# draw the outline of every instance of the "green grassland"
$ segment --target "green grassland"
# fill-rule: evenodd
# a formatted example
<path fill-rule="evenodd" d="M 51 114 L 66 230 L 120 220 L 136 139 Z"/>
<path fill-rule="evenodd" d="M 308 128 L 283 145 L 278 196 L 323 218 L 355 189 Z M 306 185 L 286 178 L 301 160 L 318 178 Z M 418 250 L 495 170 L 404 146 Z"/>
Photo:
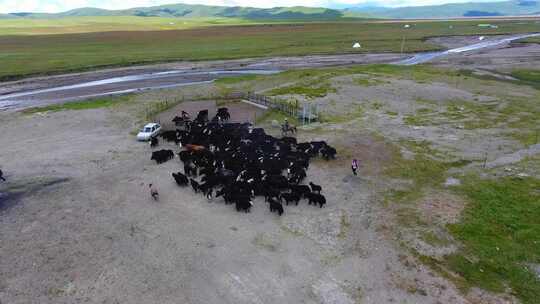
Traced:
<path fill-rule="evenodd" d="M 420 260 L 444 277 L 454 282 L 459 289 L 465 293 L 473 286 L 497 293 L 509 292 L 526 304 L 536 303 L 540 293 L 540 281 L 531 268 L 540 263 L 540 226 L 537 219 L 540 215 L 540 196 L 538 192 L 540 180 L 530 177 L 521 179 L 513 177 L 491 178 L 484 178 L 472 172 L 463 177 L 463 184 L 452 191 L 465 199 L 467 203 L 460 222 L 446 226 L 453 239 L 459 242 L 459 249 L 454 253 L 438 258 L 421 255 L 414 248 L 410 249 Z M 397 150 L 395 160 L 388 165 L 386 173 L 390 176 L 412 180 L 411 186 L 405 189 L 391 191 L 387 197 L 388 201 L 399 204 L 398 223 L 403 227 L 428 228 L 413 203 L 421 198 L 427 189 L 442 191 L 440 184 L 446 177 L 449 169 L 462 167 L 467 162 L 450 162 L 438 161 L 429 157 L 433 152 L 430 148 L 422 143 L 402 143 L 410 147 L 415 147 L 416 156 L 412 159 L 403 159 Z M 431 243 L 449 240 L 432 238 Z M 530 160 L 531 164 L 539 162 L 537 158 Z"/>
<path fill-rule="evenodd" d="M 465 211 L 463 221 L 449 227 L 453 235 L 465 245 L 462 251 L 448 257 L 446 263 L 469 283 L 474 286 L 479 286 L 487 290 L 503 292 L 507 286 L 511 287 L 515 295 L 525 303 L 536 303 L 540 295 L 540 281 L 528 266 L 532 263 L 540 264 L 540 226 L 537 219 L 540 215 L 540 180 L 532 178 L 523 179 L 507 178 L 495 180 L 483 180 L 472 176 L 461 189 L 471 202 Z"/>
<path fill-rule="evenodd" d="M 83 110 L 103 108 L 111 107 L 130 100 L 130 95 L 121 95 L 123 96 L 107 97 L 99 98 L 82 101 L 72 102 L 63 103 L 50 105 L 41 107 L 34 107 L 26 109 L 22 112 L 25 114 L 32 114 L 46 112 L 56 112 L 66 110 Z"/>
<path fill-rule="evenodd" d="M 0 19 L 0 35 L 38 35 L 61 34 L 86 33 L 95 32 L 118 31 L 147 31 L 170 30 L 178 30 L 209 26 L 252 24 L 257 24 L 257 22 L 238 18 L 212 17 L 191 18 L 155 17 L 118 16 L 87 16 L 82 17 L 72 17 L 45 19 L 19 18 L 15 19 Z"/>
<path fill-rule="evenodd" d="M 522 82 L 526 84 L 534 86 L 538 88 L 540 88 L 540 69 L 536 70 L 520 69 L 521 70 L 516 70 L 512 71 L 511 76 L 518 79 Z"/>
<path fill-rule="evenodd" d="M 453 157 L 450 152 L 439 150 L 428 141 L 394 140 L 389 146 L 394 149 L 393 158 L 385 164 L 384 175 L 398 181 L 406 181 L 385 194 L 385 200 L 389 207 L 395 208 L 399 229 L 418 229 L 429 243 L 445 246 L 454 242 L 458 249 L 454 252 L 445 256 L 435 257 L 421 255 L 414 248 L 408 247 L 420 260 L 444 277 L 452 281 L 465 295 L 473 286 L 497 293 L 507 293 L 513 295 L 523 303 L 536 303 L 540 293 L 540 281 L 533 270 L 540 262 L 540 226 L 537 220 L 540 216 L 540 179 L 533 177 L 502 176 L 492 174 L 486 169 L 467 166 L 475 161 Z M 261 76 L 257 79 L 245 79 L 246 82 L 269 81 L 273 78 L 281 78 L 288 86 L 278 87 L 278 93 L 309 95 L 309 88 L 314 88 L 329 79 L 348 74 L 364 74 L 391 79 L 413 79 L 418 82 L 439 81 L 453 84 L 452 78 L 466 78 L 468 83 L 490 83 L 484 89 L 494 86 L 504 86 L 519 91 L 521 84 L 533 85 L 539 81 L 538 70 L 516 70 L 511 73 L 521 82 L 494 79 L 487 81 L 464 71 L 449 70 L 427 66 L 415 66 L 372 65 L 343 68 L 317 69 L 285 72 L 277 75 Z M 470 120 L 471 124 L 464 127 L 472 132 L 478 129 L 503 125 L 521 134 L 531 131 L 531 137 L 540 119 L 537 98 L 520 98 L 501 95 L 505 102 L 498 105 L 458 100 L 448 101 L 447 105 L 436 110 L 429 108 L 436 101 L 418 100 L 419 107 L 414 115 L 409 118 L 411 124 L 433 124 L 433 119 L 438 118 L 445 123 L 455 123 Z M 464 210 L 458 222 L 438 227 L 446 232 L 442 238 L 429 230 L 434 224 L 425 222 L 417 203 L 430 194 L 441 192 L 454 195 L 464 202 Z M 540 159 L 536 156 L 515 165 L 525 168 L 538 167 Z M 459 177 L 462 184 L 453 188 L 441 186 L 449 176 Z M 413 157 L 402 157 L 402 148 L 414 153 Z M 361 115 L 357 114 L 350 117 L 342 116 L 347 122 Z M 525 145 L 536 144 L 530 139 L 521 142 Z M 344 121 L 331 119 L 322 122 L 336 123 Z M 506 127 L 502 127 L 500 132 L 505 132 Z M 306 85 L 300 88 L 297 83 Z"/>
<path fill-rule="evenodd" d="M 409 29 L 404 29 L 402 23 L 342 22 L 276 23 L 205 27 L 210 22 L 222 22 L 218 19 L 199 20 L 200 24 L 188 29 L 151 31 L 131 29 L 167 26 L 167 19 L 153 18 L 141 20 L 136 17 L 122 17 L 114 24 L 103 22 L 96 28 L 123 29 L 132 23 L 136 25 L 128 31 L 112 31 L 85 33 L 59 34 L 64 31 L 68 33 L 78 26 L 90 26 L 78 24 L 76 19 L 68 19 L 65 27 L 60 26 L 56 35 L 0 35 L 0 52 L 0 80 L 14 79 L 31 75 L 57 73 L 113 66 L 123 66 L 147 63 L 186 60 L 211 60 L 253 57 L 284 56 L 314 54 L 335 54 L 361 52 L 400 52 L 402 37 L 406 36 L 405 52 L 412 52 L 436 50 L 441 47 L 427 42 L 426 38 L 434 36 L 515 33 L 537 31 L 537 25 L 531 22 L 498 21 L 499 29 L 478 28 L 477 22 L 467 21 L 445 22 L 420 22 Z M 19 19 L 4 22 L 19 23 L 19 28 L 26 33 L 36 33 L 44 28 L 37 26 L 23 25 Z M 360 41 L 364 47 L 359 51 L 351 48 L 354 41 Z M 236 20 L 221 20 L 225 22 L 245 22 Z M 90 25 L 93 18 L 84 19 Z"/>
<path fill-rule="evenodd" d="M 540 37 L 533 37 L 528 39 L 527 38 L 526 42 L 535 43 L 539 43 L 540 45 Z"/>

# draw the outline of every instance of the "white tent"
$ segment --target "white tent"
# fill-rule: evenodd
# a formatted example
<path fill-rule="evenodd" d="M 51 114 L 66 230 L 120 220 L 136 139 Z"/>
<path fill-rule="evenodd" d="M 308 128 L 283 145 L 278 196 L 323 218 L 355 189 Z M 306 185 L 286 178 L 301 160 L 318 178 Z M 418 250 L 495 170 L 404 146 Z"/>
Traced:
<path fill-rule="evenodd" d="M 359 42 L 355 42 L 357 43 L 354 43 L 353 48 L 361 48 L 361 46 Z"/>
<path fill-rule="evenodd" d="M 480 36 L 478 39 L 481 41 L 485 39 L 485 36 Z"/>
<path fill-rule="evenodd" d="M 404 28 L 410 28 L 410 26 L 411 25 L 408 24 L 404 25 Z"/>

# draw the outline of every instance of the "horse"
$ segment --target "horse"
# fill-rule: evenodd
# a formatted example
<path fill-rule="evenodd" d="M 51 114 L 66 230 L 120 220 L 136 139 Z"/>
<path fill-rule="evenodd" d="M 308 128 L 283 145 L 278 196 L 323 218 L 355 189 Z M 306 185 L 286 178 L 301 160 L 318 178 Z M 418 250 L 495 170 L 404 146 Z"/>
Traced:
<path fill-rule="evenodd" d="M 281 126 L 281 130 L 282 136 L 285 136 L 289 134 L 293 135 L 297 133 L 297 129 L 296 126 L 292 125 L 289 125 L 285 124 Z"/>

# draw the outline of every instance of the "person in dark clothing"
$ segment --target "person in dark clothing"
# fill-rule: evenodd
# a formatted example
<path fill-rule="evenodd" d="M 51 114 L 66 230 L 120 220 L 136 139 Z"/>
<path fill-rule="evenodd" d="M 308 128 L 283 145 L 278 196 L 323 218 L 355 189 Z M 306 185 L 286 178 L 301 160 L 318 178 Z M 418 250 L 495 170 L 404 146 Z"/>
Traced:
<path fill-rule="evenodd" d="M 150 193 L 152 198 L 156 201 L 159 199 L 159 194 L 156 187 L 152 184 L 149 184 Z"/>
<path fill-rule="evenodd" d="M 5 181 L 7 180 L 3 177 L 3 173 L 1 169 L 0 171 L 0 180 Z"/>
<path fill-rule="evenodd" d="M 352 166 L 351 164 L 352 171 L 355 176 L 357 175 L 358 163 L 357 159 L 353 159 L 352 162 Z"/>

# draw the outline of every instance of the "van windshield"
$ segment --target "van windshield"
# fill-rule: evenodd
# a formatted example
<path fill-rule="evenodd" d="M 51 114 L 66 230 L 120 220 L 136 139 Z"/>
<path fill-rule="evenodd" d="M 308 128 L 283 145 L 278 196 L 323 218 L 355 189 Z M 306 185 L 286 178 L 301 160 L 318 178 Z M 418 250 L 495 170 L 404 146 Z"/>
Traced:
<path fill-rule="evenodd" d="M 145 127 L 143 130 L 143 132 L 147 133 L 152 132 L 152 129 L 149 127 Z"/>

